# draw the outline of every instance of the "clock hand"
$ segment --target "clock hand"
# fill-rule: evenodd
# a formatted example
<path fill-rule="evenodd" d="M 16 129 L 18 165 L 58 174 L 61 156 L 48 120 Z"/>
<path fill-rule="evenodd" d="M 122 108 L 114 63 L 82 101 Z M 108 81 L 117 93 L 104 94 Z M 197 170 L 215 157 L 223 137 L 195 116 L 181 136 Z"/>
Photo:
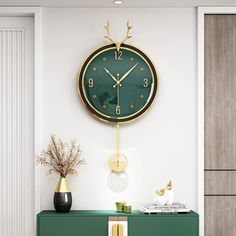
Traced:
<path fill-rule="evenodd" d="M 122 85 L 120 84 L 131 72 L 138 64 L 137 62 L 130 70 L 126 72 L 118 82 L 113 86 L 115 88 L 118 84 Z"/>
<path fill-rule="evenodd" d="M 120 86 L 117 86 L 117 99 L 116 114 L 119 115 L 120 113 L 120 93 L 119 89 L 120 91 Z M 117 85 L 120 80 L 119 79 L 119 74 L 117 74 L 117 82 L 118 80 Z"/>
<path fill-rule="evenodd" d="M 110 70 L 107 70 L 104 66 L 104 70 L 106 71 L 106 74 L 107 72 L 116 83 L 117 85 L 118 83 L 118 82 L 116 78 L 108 71 Z M 121 86 L 121 85 L 120 84 L 120 86 Z"/>
<path fill-rule="evenodd" d="M 120 100 L 119 95 L 119 86 L 117 86 L 117 106 L 119 106 L 119 98 Z M 119 81 L 119 74 L 117 74 L 117 81 Z"/>

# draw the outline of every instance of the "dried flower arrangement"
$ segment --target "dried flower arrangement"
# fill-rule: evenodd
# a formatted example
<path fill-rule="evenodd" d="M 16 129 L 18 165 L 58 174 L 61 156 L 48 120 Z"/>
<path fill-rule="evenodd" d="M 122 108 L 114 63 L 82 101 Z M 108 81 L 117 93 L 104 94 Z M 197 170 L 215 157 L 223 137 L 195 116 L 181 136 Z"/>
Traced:
<path fill-rule="evenodd" d="M 85 159 L 81 159 L 81 152 L 80 147 L 77 142 L 76 140 L 72 140 L 68 143 L 63 142 L 58 138 L 54 135 L 51 135 L 51 139 L 48 146 L 47 151 L 43 150 L 40 154 L 37 159 L 37 164 L 39 164 L 49 168 L 48 173 L 49 174 L 57 174 L 64 178 L 68 175 L 75 175 L 78 173 L 77 172 L 76 168 L 80 166 L 85 164 Z"/>

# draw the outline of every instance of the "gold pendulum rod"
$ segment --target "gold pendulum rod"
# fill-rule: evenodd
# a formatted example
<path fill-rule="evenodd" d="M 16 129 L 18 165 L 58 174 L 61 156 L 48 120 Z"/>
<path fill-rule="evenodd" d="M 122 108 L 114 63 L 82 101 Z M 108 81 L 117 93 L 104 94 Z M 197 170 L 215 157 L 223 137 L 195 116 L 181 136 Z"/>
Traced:
<path fill-rule="evenodd" d="M 109 159 L 109 166 L 111 170 L 117 173 L 120 173 L 124 171 L 127 166 L 127 159 L 124 155 L 120 153 L 120 125 L 118 122 L 116 125 L 116 145 L 115 152 Z"/>
<path fill-rule="evenodd" d="M 116 150 L 117 160 L 118 158 L 117 163 L 119 166 L 120 152 L 120 127 L 119 123 L 117 123 L 116 128 Z"/>

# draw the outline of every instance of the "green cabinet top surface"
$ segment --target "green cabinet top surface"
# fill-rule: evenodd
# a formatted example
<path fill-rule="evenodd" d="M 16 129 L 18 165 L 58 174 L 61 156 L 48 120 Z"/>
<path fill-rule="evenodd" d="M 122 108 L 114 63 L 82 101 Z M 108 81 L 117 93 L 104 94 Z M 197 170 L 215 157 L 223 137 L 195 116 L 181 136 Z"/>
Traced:
<path fill-rule="evenodd" d="M 109 224 L 109 216 L 128 216 L 128 227 L 127 232 L 129 236 L 199 236 L 199 221 L 198 214 L 193 211 L 183 214 L 157 214 L 147 215 L 135 210 L 131 214 L 119 213 L 114 211 L 84 210 L 74 210 L 67 213 L 58 213 L 55 211 L 43 211 L 37 215 L 37 236 L 108 236 L 110 231 Z"/>
<path fill-rule="evenodd" d="M 123 213 L 119 213 L 115 211 L 107 210 L 73 210 L 68 213 L 57 213 L 56 211 L 50 210 L 46 210 L 41 212 L 38 214 L 38 217 L 58 217 L 63 216 L 63 217 L 67 216 L 72 217 L 77 217 L 96 216 L 120 216 L 139 217 L 177 217 L 175 216 L 182 217 L 198 217 L 198 215 L 196 212 L 192 211 L 188 212 L 190 213 L 174 214 L 144 214 L 138 211 L 132 211 L 132 213 L 127 213 L 129 214 Z"/>

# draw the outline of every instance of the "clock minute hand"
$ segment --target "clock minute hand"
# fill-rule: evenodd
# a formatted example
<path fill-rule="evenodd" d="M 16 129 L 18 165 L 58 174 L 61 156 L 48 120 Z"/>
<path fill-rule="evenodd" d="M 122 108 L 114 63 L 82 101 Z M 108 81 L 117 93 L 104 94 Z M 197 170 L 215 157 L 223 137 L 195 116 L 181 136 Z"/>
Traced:
<path fill-rule="evenodd" d="M 117 86 L 117 107 L 121 106 L 119 105 L 120 103 L 120 94 L 119 90 L 120 88 L 119 87 L 121 86 Z M 117 74 L 117 81 L 119 81 L 119 74 Z"/>
<path fill-rule="evenodd" d="M 105 69 L 106 73 L 108 73 L 115 82 L 118 83 L 117 79 L 108 71 L 110 70 L 107 70 L 104 66 L 104 71 Z"/>
<path fill-rule="evenodd" d="M 119 85 L 131 72 L 138 64 L 137 62 L 133 67 L 124 74 L 119 81 Z M 115 88 L 116 87 L 118 83 L 113 86 Z"/>

